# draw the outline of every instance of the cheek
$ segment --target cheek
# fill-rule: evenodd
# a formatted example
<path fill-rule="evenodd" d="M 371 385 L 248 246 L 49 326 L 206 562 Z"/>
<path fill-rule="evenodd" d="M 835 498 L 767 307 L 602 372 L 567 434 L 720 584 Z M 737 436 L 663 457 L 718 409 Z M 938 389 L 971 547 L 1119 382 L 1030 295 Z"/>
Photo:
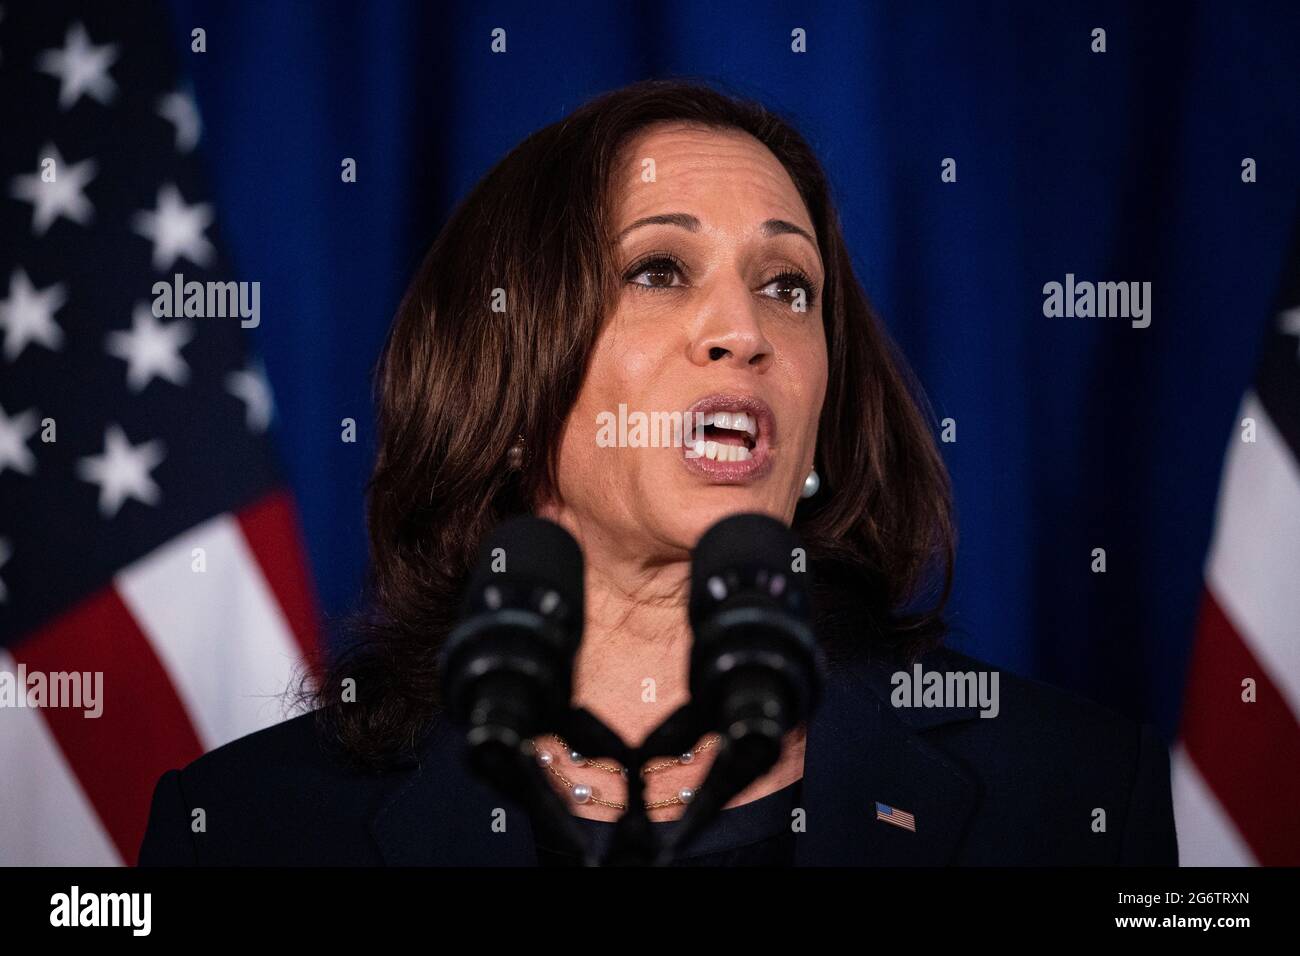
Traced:
<path fill-rule="evenodd" d="M 618 417 L 620 405 L 626 405 L 628 412 L 649 413 L 671 411 L 678 407 L 682 397 L 675 385 L 681 380 L 677 343 L 663 322 L 654 321 L 631 310 L 620 310 L 609 321 L 597 341 L 579 400 L 587 414 L 594 433 L 596 415 L 605 411 Z"/>
<path fill-rule="evenodd" d="M 598 337 L 579 396 L 566 426 L 561 463 L 561 486 L 567 486 L 573 494 L 585 497 L 607 493 L 627 480 L 627 466 L 635 462 L 626 456 L 635 456 L 640 450 L 601 446 L 598 439 L 605 415 L 617 422 L 620 404 L 626 405 L 629 411 L 648 410 L 649 392 L 659 377 L 659 360 L 651 345 L 633 334 L 614 317 Z"/>
<path fill-rule="evenodd" d="M 633 323 L 614 321 L 601 337 L 594 361 L 599 364 L 602 393 L 616 404 L 623 401 L 630 405 L 643 399 L 662 373 L 666 344 L 664 335 L 652 326 L 639 326 Z"/>
<path fill-rule="evenodd" d="M 594 411 L 606 410 L 615 411 L 619 402 L 631 402 L 635 400 L 637 383 L 650 377 L 649 367 L 651 360 L 647 350 L 624 315 L 619 312 L 609 318 L 595 344 L 580 399 Z"/>
<path fill-rule="evenodd" d="M 826 395 L 828 380 L 828 368 L 825 354 L 823 350 L 820 363 L 817 369 L 815 381 L 815 388 L 810 399 L 810 419 L 814 427 L 819 422 Z"/>
<path fill-rule="evenodd" d="M 789 393 L 792 400 L 790 411 L 805 427 L 815 429 L 820 417 L 828 380 L 828 359 L 825 342 L 819 326 L 816 335 L 794 336 L 786 343 L 781 380 L 789 384 Z M 809 435 L 809 442 L 814 439 L 816 435 Z"/>

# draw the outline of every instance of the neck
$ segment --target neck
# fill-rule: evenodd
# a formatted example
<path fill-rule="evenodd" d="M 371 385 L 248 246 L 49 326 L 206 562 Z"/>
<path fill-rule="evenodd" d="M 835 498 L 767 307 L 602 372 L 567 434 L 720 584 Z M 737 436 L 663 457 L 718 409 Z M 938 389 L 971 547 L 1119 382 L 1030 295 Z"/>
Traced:
<path fill-rule="evenodd" d="M 688 699 L 688 663 L 692 640 L 686 611 L 689 588 L 689 564 L 686 560 L 650 566 L 588 551 L 586 590 L 586 627 L 574 674 L 574 703 L 591 710 L 629 743 L 639 743 L 671 713 Z"/>

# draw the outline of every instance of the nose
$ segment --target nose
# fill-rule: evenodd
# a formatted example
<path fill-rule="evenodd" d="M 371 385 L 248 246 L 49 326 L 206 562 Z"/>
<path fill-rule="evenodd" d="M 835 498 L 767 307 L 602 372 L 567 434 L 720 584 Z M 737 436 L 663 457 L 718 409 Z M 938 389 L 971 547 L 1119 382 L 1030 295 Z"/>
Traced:
<path fill-rule="evenodd" d="M 774 359 L 774 346 L 765 336 L 761 322 L 760 305 L 739 276 L 724 282 L 720 281 L 702 302 L 694 323 L 690 352 L 691 361 L 700 366 L 719 363 L 738 368 L 766 369 Z"/>

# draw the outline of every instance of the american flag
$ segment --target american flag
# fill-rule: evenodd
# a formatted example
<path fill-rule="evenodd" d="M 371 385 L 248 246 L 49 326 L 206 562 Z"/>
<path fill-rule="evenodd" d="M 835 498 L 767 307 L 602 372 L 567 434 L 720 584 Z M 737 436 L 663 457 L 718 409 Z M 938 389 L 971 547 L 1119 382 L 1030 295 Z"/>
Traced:
<path fill-rule="evenodd" d="M 269 439 L 273 410 L 270 391 L 238 317 L 158 318 L 152 309 L 154 284 L 183 272 L 186 281 L 234 281 L 202 171 L 200 114 L 182 82 L 165 9 L 149 4 L 10 4 L 0 19 L 0 337 L 0 686 L 65 674 L 102 674 L 102 715 L 61 707 L 0 705 L 0 864 L 112 865 L 135 862 L 157 777 L 219 745 L 285 718 L 286 689 L 317 665 L 317 618 L 291 499 L 275 469 Z"/>
<path fill-rule="evenodd" d="M 1300 251 L 1297 247 L 1290 258 L 1291 278 L 1275 320 L 1267 334 L 1255 382 L 1243 399 L 1224 462 L 1214 535 L 1206 563 L 1204 593 L 1186 686 L 1180 734 L 1172 756 L 1175 812 L 1182 864 L 1189 865 L 1300 865 Z"/>
<path fill-rule="evenodd" d="M 915 818 L 911 813 L 878 802 L 875 804 L 876 810 L 875 819 L 914 832 L 916 831 Z"/>

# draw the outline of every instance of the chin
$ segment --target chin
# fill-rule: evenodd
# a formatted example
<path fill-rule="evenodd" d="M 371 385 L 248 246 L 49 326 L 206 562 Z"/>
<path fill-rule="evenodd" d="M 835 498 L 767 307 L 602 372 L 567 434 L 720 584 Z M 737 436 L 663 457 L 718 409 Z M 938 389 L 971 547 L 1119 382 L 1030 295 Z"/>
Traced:
<path fill-rule="evenodd" d="M 739 513 L 759 513 L 769 515 L 788 524 L 791 518 L 785 510 L 773 504 L 769 496 L 756 493 L 754 489 L 740 486 L 714 485 L 693 488 L 675 499 L 672 506 L 676 512 L 674 525 L 678 532 L 673 538 L 686 543 L 691 549 L 708 529 L 724 518 Z"/>

